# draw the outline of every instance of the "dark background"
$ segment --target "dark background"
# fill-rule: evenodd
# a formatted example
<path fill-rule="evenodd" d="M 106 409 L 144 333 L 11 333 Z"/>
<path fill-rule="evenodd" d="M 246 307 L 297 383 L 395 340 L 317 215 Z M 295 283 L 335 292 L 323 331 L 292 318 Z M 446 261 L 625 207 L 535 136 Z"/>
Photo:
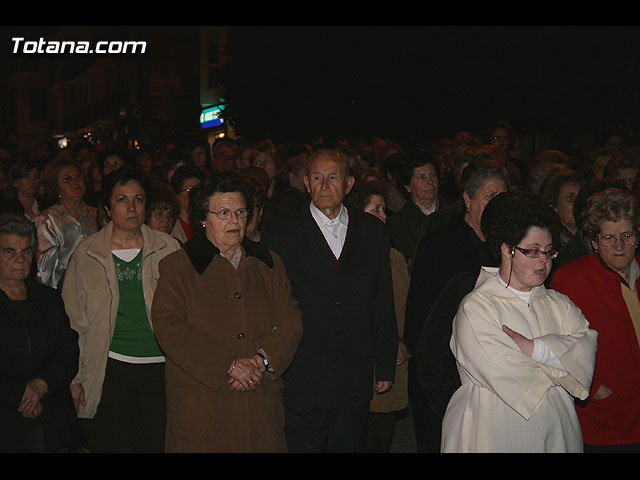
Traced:
<path fill-rule="evenodd" d="M 226 82 L 228 104 L 237 118 L 239 130 L 252 137 L 260 133 L 277 137 L 308 134 L 381 136 L 416 143 L 443 136 L 452 137 L 459 129 L 477 133 L 494 120 L 508 120 L 522 136 L 545 135 L 548 146 L 565 150 L 590 148 L 588 144 L 598 131 L 611 125 L 621 125 L 633 134 L 638 121 L 640 74 L 640 32 L 637 27 L 521 26 L 474 27 L 414 26 L 390 27 L 341 26 L 337 27 L 237 27 L 231 29 Z"/>
<path fill-rule="evenodd" d="M 628 26 L 343 26 L 229 26 L 227 61 L 222 76 L 228 119 L 238 135 L 255 139 L 270 138 L 276 141 L 313 141 L 317 138 L 362 137 L 378 136 L 408 144 L 424 144 L 440 137 L 451 137 L 463 129 L 477 135 L 494 120 L 506 120 L 535 148 L 554 148 L 570 153 L 592 149 L 598 131 L 611 126 L 622 126 L 633 145 L 639 128 L 638 113 L 640 105 L 640 27 Z M 31 38 L 45 36 L 57 27 L 1 27 L 3 49 L 0 67 L 6 73 L 11 67 L 11 36 L 16 32 Z M 163 29 L 168 27 L 112 27 L 116 29 Z M 175 43 L 173 50 L 199 48 Z M 197 38 L 197 26 L 184 26 L 184 30 L 195 29 L 190 38 Z M 162 58 L 162 52 L 154 51 L 155 58 Z M 198 110 L 196 102 L 188 108 Z"/>

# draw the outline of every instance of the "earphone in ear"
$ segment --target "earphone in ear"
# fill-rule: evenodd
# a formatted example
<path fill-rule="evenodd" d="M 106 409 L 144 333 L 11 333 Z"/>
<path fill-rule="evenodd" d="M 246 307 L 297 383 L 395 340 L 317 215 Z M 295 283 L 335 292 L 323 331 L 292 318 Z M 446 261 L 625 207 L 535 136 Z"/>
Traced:
<path fill-rule="evenodd" d="M 511 252 L 511 257 L 514 257 L 515 253 L 515 247 L 512 247 Z"/>

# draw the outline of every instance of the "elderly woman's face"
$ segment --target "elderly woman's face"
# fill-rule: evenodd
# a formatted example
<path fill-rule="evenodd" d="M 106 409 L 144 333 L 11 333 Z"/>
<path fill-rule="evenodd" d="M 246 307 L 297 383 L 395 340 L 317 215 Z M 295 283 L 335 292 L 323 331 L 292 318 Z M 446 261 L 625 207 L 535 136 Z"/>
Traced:
<path fill-rule="evenodd" d="M 470 221 L 475 225 L 480 226 L 482 214 L 489 201 L 499 194 L 507 191 L 507 187 L 503 179 L 499 178 L 488 178 L 476 191 L 471 199 L 467 192 L 463 192 L 463 199 L 464 199 Z"/>
<path fill-rule="evenodd" d="M 85 188 L 84 177 L 78 168 L 74 166 L 63 167 L 58 173 L 57 178 L 57 183 L 61 200 L 83 199 L 86 190 Z"/>
<path fill-rule="evenodd" d="M 239 247 L 245 235 L 247 221 L 247 217 L 240 218 L 246 210 L 246 202 L 244 196 L 239 192 L 228 192 L 226 193 L 214 193 L 209 199 L 209 212 L 204 223 L 208 239 L 222 252 L 232 251 Z M 226 219 L 220 217 L 229 215 Z"/>
<path fill-rule="evenodd" d="M 532 258 L 521 250 L 538 250 L 546 252 L 552 250 L 552 237 L 549 230 L 534 226 L 530 228 L 526 235 L 517 246 L 509 246 L 503 243 L 502 250 L 502 254 L 503 258 L 500 269 L 502 279 L 507 282 L 510 275 L 510 281 L 509 285 L 519 291 L 529 291 L 533 288 L 543 284 L 551 270 L 552 260 L 543 254 L 538 258 Z"/>
<path fill-rule="evenodd" d="M 601 224 L 601 231 L 592 242 L 593 249 L 597 249 L 599 255 L 602 260 L 608 267 L 617 272 L 624 270 L 630 265 L 635 256 L 636 246 L 638 242 L 638 233 L 633 227 L 631 221 L 627 220 L 621 220 L 617 222 L 606 221 Z"/>
<path fill-rule="evenodd" d="M 156 206 L 151 212 L 146 222 L 149 227 L 155 230 L 170 234 L 176 221 L 173 211 L 169 208 L 161 206 Z"/>
<path fill-rule="evenodd" d="M 0 236 L 0 284 L 5 285 L 9 285 L 19 283 L 25 280 L 29 274 L 33 255 L 29 236 L 20 236 L 13 234 L 4 234 Z"/>
<path fill-rule="evenodd" d="M 132 180 L 124 184 L 119 184 L 115 186 L 112 193 L 107 211 L 113 222 L 115 227 L 121 230 L 130 231 L 138 230 L 144 222 L 145 218 L 145 205 L 146 199 L 145 192 L 142 186 L 139 182 Z"/>

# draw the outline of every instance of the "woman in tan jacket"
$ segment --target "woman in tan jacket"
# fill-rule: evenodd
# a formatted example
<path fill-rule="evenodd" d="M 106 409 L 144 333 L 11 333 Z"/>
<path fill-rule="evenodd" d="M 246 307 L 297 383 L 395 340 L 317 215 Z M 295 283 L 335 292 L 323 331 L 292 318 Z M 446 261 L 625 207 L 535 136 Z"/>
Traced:
<path fill-rule="evenodd" d="M 182 249 L 160 262 L 160 278 L 152 309 L 156 336 L 166 356 L 167 426 L 165 452 L 286 452 L 281 376 L 292 361 L 302 334 L 301 314 L 294 299 L 282 259 L 262 245 L 245 239 L 245 228 L 253 201 L 249 188 L 238 174 L 226 171 L 215 171 L 190 193 L 192 217 L 202 225 Z"/>
<path fill-rule="evenodd" d="M 88 449 L 92 452 L 158 452 L 163 450 L 166 413 L 164 389 L 164 356 L 154 337 L 150 311 L 159 274 L 158 265 L 160 259 L 180 248 L 176 239 L 144 225 L 148 189 L 143 175 L 128 167 L 121 167 L 104 178 L 105 209 L 111 221 L 100 231 L 86 238 L 76 247 L 65 276 L 62 295 L 72 328 L 78 332 L 80 349 L 79 370 L 71 386 L 72 394 L 86 437 Z"/>

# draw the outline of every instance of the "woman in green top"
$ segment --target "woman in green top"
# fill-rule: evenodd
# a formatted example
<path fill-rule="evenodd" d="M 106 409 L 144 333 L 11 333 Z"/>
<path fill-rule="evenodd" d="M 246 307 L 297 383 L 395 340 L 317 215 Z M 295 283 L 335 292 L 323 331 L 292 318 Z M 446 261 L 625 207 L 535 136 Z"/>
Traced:
<path fill-rule="evenodd" d="M 149 189 L 145 178 L 136 170 L 123 166 L 103 179 L 103 199 L 110 221 L 102 230 L 82 241 L 74 251 L 66 276 L 62 294 L 72 327 L 79 333 L 80 357 L 78 373 L 71 386 L 76 408 L 85 431 L 89 450 L 93 452 L 157 452 L 163 450 L 166 411 L 164 396 L 164 356 L 154 337 L 150 311 L 158 276 L 158 261 L 179 248 L 179 243 L 171 236 L 149 228 L 144 224 Z"/>

